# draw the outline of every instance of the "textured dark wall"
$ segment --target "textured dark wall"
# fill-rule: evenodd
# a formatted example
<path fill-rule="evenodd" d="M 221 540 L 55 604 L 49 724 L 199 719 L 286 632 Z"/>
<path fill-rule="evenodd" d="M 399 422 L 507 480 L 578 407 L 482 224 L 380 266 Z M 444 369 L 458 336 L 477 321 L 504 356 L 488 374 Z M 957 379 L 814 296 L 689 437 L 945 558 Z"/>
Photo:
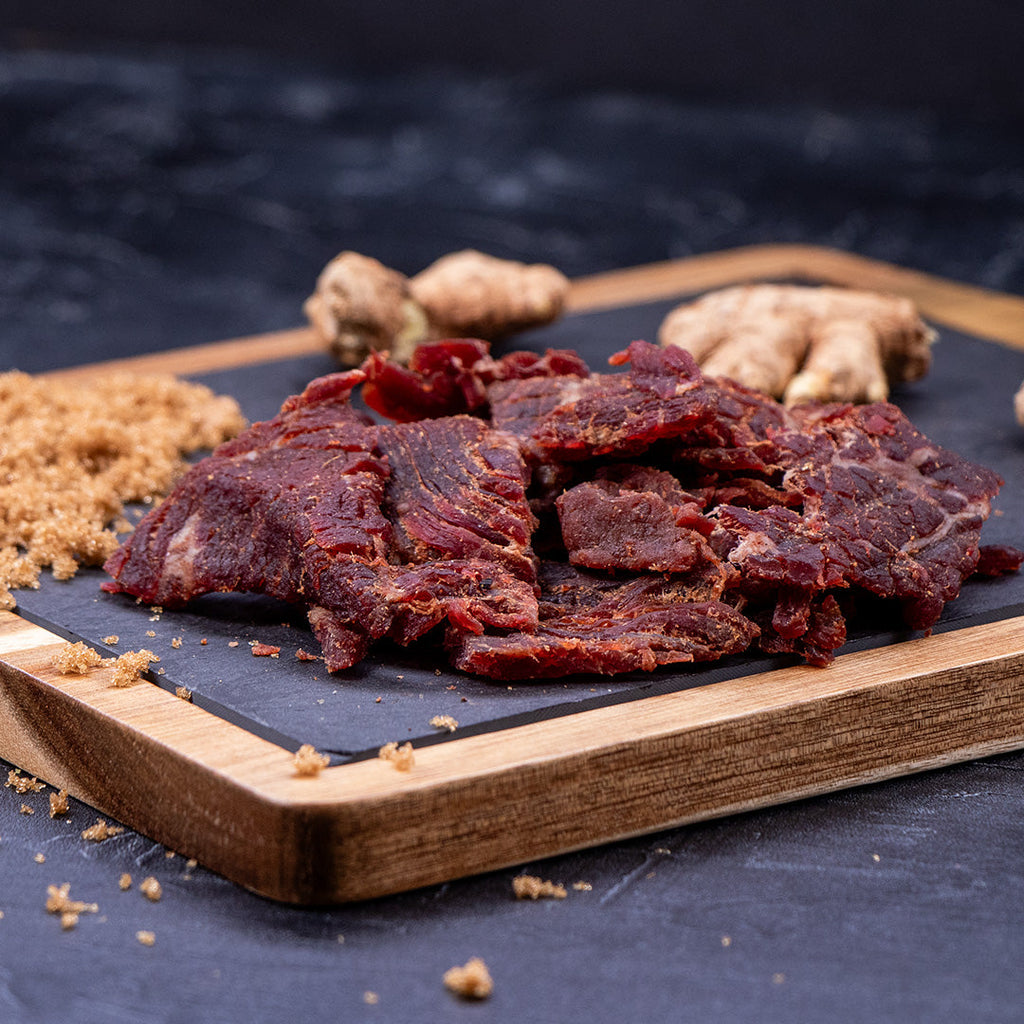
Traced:
<path fill-rule="evenodd" d="M 638 4 L 631 0 L 606 0 L 599 4 L 568 0 L 556 4 L 507 0 L 448 0 L 438 5 L 409 0 L 374 0 L 370 3 L 293 0 L 287 4 L 254 4 L 233 0 L 132 1 L 8 0 L 0 31 L 0 42 L 11 46 L 113 43 L 204 44 L 258 49 L 356 71 L 390 71 L 440 65 L 490 73 L 538 73 L 569 85 L 664 89 L 701 99 L 798 101 L 828 104 L 926 106 L 992 116 L 1024 116 L 1024 86 L 1018 57 L 1024 36 L 1024 5 L 996 0 L 954 0 L 936 5 L 925 0 L 837 0 L 825 5 L 816 0 L 699 0 Z"/>

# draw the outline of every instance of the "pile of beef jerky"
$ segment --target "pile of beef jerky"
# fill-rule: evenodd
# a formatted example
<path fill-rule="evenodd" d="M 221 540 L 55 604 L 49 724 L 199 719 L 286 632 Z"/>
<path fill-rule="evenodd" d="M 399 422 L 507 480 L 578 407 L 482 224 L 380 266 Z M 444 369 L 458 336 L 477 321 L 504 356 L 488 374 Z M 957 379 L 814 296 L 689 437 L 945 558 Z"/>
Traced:
<path fill-rule="evenodd" d="M 846 619 L 860 600 L 889 599 L 908 627 L 927 631 L 970 574 L 1013 571 L 1024 556 L 1013 548 L 979 546 L 980 530 L 1002 481 L 994 473 L 928 441 L 893 404 L 812 406 L 793 409 L 723 378 L 706 378 L 685 351 L 635 342 L 611 361 L 626 370 L 593 374 L 575 352 L 514 353 L 495 360 L 484 342 L 460 340 L 422 346 L 406 368 L 375 353 L 361 368 L 316 379 L 271 420 L 254 425 L 191 469 L 108 562 L 106 589 L 172 608 L 210 591 L 256 592 L 304 605 L 329 670 L 351 667 L 382 637 L 407 645 L 440 627 L 451 662 L 460 669 L 502 681 L 624 671 L 719 658 L 757 645 L 767 653 L 795 653 L 813 665 L 827 665 L 846 638 Z M 357 386 L 366 405 L 392 422 L 378 423 L 350 403 Z"/>

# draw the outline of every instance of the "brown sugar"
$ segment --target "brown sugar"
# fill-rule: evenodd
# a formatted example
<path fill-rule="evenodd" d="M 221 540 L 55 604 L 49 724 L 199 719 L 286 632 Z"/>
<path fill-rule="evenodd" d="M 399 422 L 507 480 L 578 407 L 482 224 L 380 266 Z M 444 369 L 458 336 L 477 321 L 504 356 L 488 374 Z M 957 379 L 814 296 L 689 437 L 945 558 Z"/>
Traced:
<path fill-rule="evenodd" d="M 119 889 L 122 891 L 126 891 L 131 888 L 132 880 L 131 875 L 128 873 L 122 873 L 119 878 Z"/>
<path fill-rule="evenodd" d="M 139 885 L 140 890 L 146 898 L 153 902 L 159 901 L 162 895 L 162 887 L 157 879 L 152 876 L 147 876 Z"/>
<path fill-rule="evenodd" d="M 69 804 L 68 793 L 64 788 L 56 792 L 49 793 L 49 814 L 52 819 L 67 814 L 69 810 Z"/>
<path fill-rule="evenodd" d="M 149 930 L 140 930 L 136 932 L 136 938 L 139 943 L 145 946 L 150 947 L 155 944 L 155 933 Z"/>
<path fill-rule="evenodd" d="M 94 825 L 88 827 L 81 832 L 81 837 L 86 840 L 98 843 L 124 832 L 123 827 L 108 824 L 105 819 L 99 818 Z"/>
<path fill-rule="evenodd" d="M 380 759 L 391 762 L 398 771 L 410 771 L 415 762 L 412 744 L 408 742 L 400 746 L 397 742 L 392 741 L 381 747 L 378 754 Z"/>
<path fill-rule="evenodd" d="M 429 724 L 433 727 L 446 730 L 453 733 L 458 727 L 458 721 L 449 715 L 435 715 L 430 720 Z"/>
<path fill-rule="evenodd" d="M 446 971 L 443 977 L 443 982 L 449 990 L 463 998 L 470 999 L 486 999 L 493 993 L 493 981 L 484 961 L 478 957 L 473 957 L 463 966 L 455 966 Z"/>
<path fill-rule="evenodd" d="M 8 772 L 8 777 L 4 788 L 12 788 L 18 793 L 23 795 L 31 792 L 33 793 L 42 791 L 45 787 L 45 783 L 39 781 L 34 777 L 28 777 L 23 775 L 19 769 L 13 769 Z"/>
<path fill-rule="evenodd" d="M 151 651 L 147 649 L 141 649 L 136 651 L 129 651 L 117 657 L 114 663 L 114 670 L 111 680 L 111 686 L 121 688 L 131 687 L 142 680 L 143 673 L 147 671 L 151 662 L 159 662 L 159 658 Z"/>
<path fill-rule="evenodd" d="M 567 895 L 567 891 L 564 886 L 530 875 L 521 875 L 513 878 L 513 890 L 517 899 L 530 899 L 535 900 L 542 898 L 564 899 Z"/>
<path fill-rule="evenodd" d="M 192 702 L 193 694 L 191 690 L 184 686 L 179 685 L 175 689 L 175 696 L 187 702 Z"/>
<path fill-rule="evenodd" d="M 111 374 L 91 380 L 59 380 L 12 371 L 0 374 L 0 430 L 5 440 L 0 452 L 0 607 L 14 607 L 12 589 L 38 586 L 39 571 L 49 566 L 57 579 L 74 577 L 80 565 L 100 565 L 119 545 L 115 527 L 121 527 L 125 502 L 151 502 L 166 491 L 185 467 L 183 454 L 212 446 L 238 432 L 245 424 L 236 402 L 206 388 L 168 376 Z"/>
<path fill-rule="evenodd" d="M 302 776 L 316 776 L 330 764 L 330 755 L 321 754 L 310 744 L 302 744 L 296 752 L 293 758 L 293 763 L 296 774 Z"/>
<path fill-rule="evenodd" d="M 47 898 L 45 906 L 48 913 L 60 915 L 62 928 L 66 930 L 74 927 L 77 923 L 81 913 L 98 913 L 98 904 L 69 899 L 70 883 L 65 883 L 59 886 L 51 885 L 47 887 Z"/>
<path fill-rule="evenodd" d="M 79 675 L 84 674 L 102 663 L 104 659 L 100 653 L 83 642 L 66 642 L 54 655 L 51 660 L 53 667 L 62 675 L 74 674 Z"/>

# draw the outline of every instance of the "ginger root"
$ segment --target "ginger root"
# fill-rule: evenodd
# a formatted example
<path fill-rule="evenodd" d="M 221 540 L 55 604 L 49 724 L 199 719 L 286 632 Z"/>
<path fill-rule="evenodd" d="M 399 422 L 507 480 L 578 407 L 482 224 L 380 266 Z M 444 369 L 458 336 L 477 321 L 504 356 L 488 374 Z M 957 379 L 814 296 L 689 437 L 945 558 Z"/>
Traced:
<path fill-rule="evenodd" d="M 345 365 L 358 365 L 370 352 L 387 350 L 395 361 L 406 363 L 418 344 L 454 337 L 470 337 L 493 341 L 507 334 L 552 322 L 562 314 L 570 282 L 556 269 L 544 264 L 529 265 L 490 256 L 473 249 L 445 255 L 411 279 L 372 258 L 348 251 L 334 258 L 319 275 L 315 292 L 305 303 L 305 315 L 333 355 Z"/>
<path fill-rule="evenodd" d="M 662 323 L 658 337 L 662 345 L 677 345 L 689 351 L 707 374 L 731 378 L 794 405 L 814 401 L 885 401 L 892 383 L 919 379 L 929 370 L 935 333 L 921 320 L 911 300 L 889 295 L 842 288 L 763 284 L 725 288 L 673 309 Z"/>

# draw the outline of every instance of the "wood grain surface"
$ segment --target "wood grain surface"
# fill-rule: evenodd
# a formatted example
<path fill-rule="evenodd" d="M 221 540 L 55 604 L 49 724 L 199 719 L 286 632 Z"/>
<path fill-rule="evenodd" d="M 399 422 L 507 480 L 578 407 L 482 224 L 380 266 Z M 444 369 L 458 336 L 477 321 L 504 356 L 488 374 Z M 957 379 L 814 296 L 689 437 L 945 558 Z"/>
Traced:
<path fill-rule="evenodd" d="M 106 666 L 80 676 L 58 674 L 51 662 L 63 639 L 11 612 L 0 613 L 0 754 L 24 769 L 249 888 L 276 899 L 305 903 L 326 903 L 367 898 L 523 862 L 601 842 L 852 786 L 1024 746 L 1024 619 L 1014 618 L 842 656 L 829 668 L 791 667 L 473 736 L 453 737 L 415 752 L 414 767 L 405 773 L 380 758 L 339 765 L 308 778 L 295 774 L 290 753 L 149 683 L 114 689 Z M 749 280 L 799 277 L 897 292 L 915 298 L 928 318 L 1024 348 L 1024 302 L 828 250 L 777 246 L 741 250 L 586 279 L 574 284 L 572 306 L 577 310 L 628 304 Z M 197 373 L 313 351 L 309 331 L 296 331 L 187 349 L 189 369 Z M 63 372 L 64 376 L 118 368 L 151 371 L 182 367 L 180 351 Z"/>

